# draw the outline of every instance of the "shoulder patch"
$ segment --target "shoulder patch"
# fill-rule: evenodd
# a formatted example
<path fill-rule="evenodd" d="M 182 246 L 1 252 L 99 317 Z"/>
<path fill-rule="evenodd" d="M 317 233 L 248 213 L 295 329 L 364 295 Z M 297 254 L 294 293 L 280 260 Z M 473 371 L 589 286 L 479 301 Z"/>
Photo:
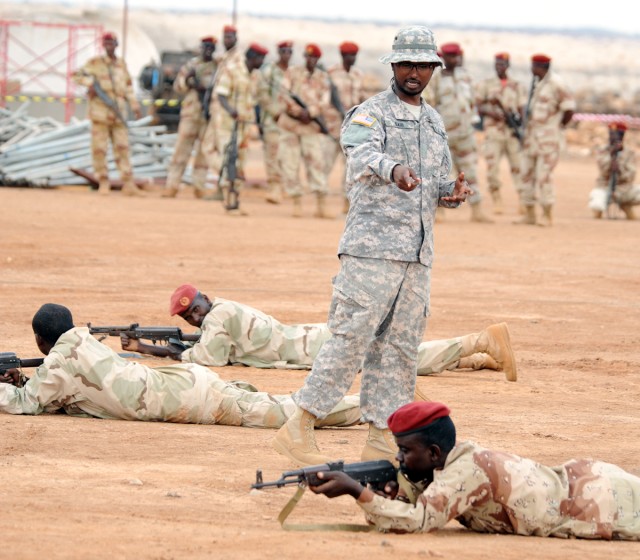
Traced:
<path fill-rule="evenodd" d="M 377 118 L 371 116 L 364 113 L 356 113 L 351 120 L 351 124 L 355 124 L 364 126 L 369 127 L 373 126 L 377 122 Z"/>

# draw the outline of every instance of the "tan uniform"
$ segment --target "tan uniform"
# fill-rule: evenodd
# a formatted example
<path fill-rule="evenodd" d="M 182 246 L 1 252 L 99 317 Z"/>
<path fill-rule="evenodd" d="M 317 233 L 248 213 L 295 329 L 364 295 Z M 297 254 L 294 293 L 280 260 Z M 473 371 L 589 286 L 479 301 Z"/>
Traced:
<path fill-rule="evenodd" d="M 204 115 L 201 98 L 201 93 L 189 86 L 187 79 L 194 74 L 196 83 L 206 87 L 210 87 L 218 66 L 215 60 L 205 61 L 200 57 L 195 57 L 181 68 L 174 82 L 174 89 L 177 93 L 185 96 L 182 102 L 176 143 L 174 152 L 170 165 L 166 185 L 167 189 L 178 189 L 185 169 L 191 156 L 194 146 L 197 141 L 192 177 L 193 186 L 197 189 L 204 189 L 208 168 L 208 163 L 204 151 L 203 141 L 208 122 Z"/>
<path fill-rule="evenodd" d="M 594 539 L 617 539 L 640 540 L 640 479 L 611 464 L 590 460 L 573 460 L 556 467 L 548 467 L 519 456 L 485 449 L 471 442 L 461 442 L 450 452 L 443 468 L 434 472 L 434 481 L 418 496 L 415 504 L 389 500 L 377 495 L 368 503 L 357 502 L 365 512 L 367 520 L 381 531 L 406 532 L 429 532 L 441 528 L 452 519 L 477 532 L 538 536 L 571 537 Z"/>
<path fill-rule="evenodd" d="M 562 118 L 565 111 L 573 111 L 577 108 L 574 98 L 562 80 L 550 70 L 535 88 L 529 108 L 529 117 L 526 125 L 522 166 L 522 204 L 526 207 L 534 207 L 537 199 L 543 207 L 552 207 L 555 201 L 555 191 L 552 179 L 552 173 L 558 162 L 563 141 Z"/>
<path fill-rule="evenodd" d="M 112 145 L 114 157 L 125 187 L 131 190 L 135 189 L 129 155 L 129 140 L 126 126 L 116 115 L 98 96 L 90 96 L 88 107 L 88 116 L 92 124 L 91 144 L 94 173 L 102 187 L 108 184 L 108 169 L 106 159 L 109 139 Z M 71 76 L 74 82 L 85 87 L 90 87 L 97 81 L 108 97 L 116 103 L 122 116 L 126 119 L 128 112 L 127 103 L 133 111 L 139 110 L 140 106 L 134 95 L 131 78 L 122 58 L 112 59 L 105 55 L 92 58 Z"/>
<path fill-rule="evenodd" d="M 484 115 L 483 125 L 485 133 L 483 151 L 487 167 L 488 188 L 491 192 L 500 191 L 501 187 L 500 175 L 499 171 L 501 158 L 506 155 L 508 160 L 515 189 L 519 194 L 521 190 L 520 176 L 521 158 L 522 149 L 519 141 L 504 120 L 497 120 L 488 115 Z M 523 85 L 511 79 L 501 80 L 498 76 L 479 82 L 476 95 L 476 102 L 479 107 L 485 106 L 489 111 L 501 113 L 499 107 L 490 101 L 495 99 L 499 100 L 504 110 L 518 114 L 526 102 L 526 95 Z"/>
<path fill-rule="evenodd" d="M 616 177 L 614 193 L 614 200 L 620 207 L 640 205 L 640 185 L 634 185 L 636 171 L 635 152 L 624 148 L 617 155 L 618 171 Z M 607 210 L 608 194 L 611 175 L 611 155 L 609 145 L 597 147 L 596 158 L 599 173 L 595 188 L 590 193 L 589 209 L 602 213 Z"/>
<path fill-rule="evenodd" d="M 310 190 L 320 195 L 326 195 L 328 188 L 327 182 L 328 178 L 325 156 L 325 141 L 318 125 L 313 122 L 305 124 L 284 112 L 277 121 L 281 131 L 279 157 L 286 192 L 292 197 L 300 197 L 303 193 L 300 183 L 299 171 L 301 157 L 305 165 Z M 292 115 L 300 115 L 302 108 L 287 95 L 288 90 L 299 96 L 306 105 L 311 117 L 321 117 L 330 103 L 330 87 L 327 73 L 317 68 L 310 74 L 306 67 L 301 66 L 291 68 L 289 75 L 283 80 L 282 101 Z"/>

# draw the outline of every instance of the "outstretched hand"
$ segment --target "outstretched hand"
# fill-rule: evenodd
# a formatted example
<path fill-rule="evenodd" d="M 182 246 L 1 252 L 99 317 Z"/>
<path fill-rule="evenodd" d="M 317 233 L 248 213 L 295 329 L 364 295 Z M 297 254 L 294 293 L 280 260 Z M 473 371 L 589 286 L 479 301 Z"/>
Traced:
<path fill-rule="evenodd" d="M 409 192 L 415 189 L 419 185 L 421 181 L 417 176 L 414 170 L 407 166 L 401 165 L 397 165 L 393 168 L 392 177 L 393 181 L 402 191 Z"/>
<path fill-rule="evenodd" d="M 466 201 L 467 197 L 472 195 L 474 193 L 468 184 L 464 177 L 464 172 L 460 172 L 456 180 L 455 186 L 451 196 L 443 197 L 440 199 L 446 202 L 462 202 Z"/>

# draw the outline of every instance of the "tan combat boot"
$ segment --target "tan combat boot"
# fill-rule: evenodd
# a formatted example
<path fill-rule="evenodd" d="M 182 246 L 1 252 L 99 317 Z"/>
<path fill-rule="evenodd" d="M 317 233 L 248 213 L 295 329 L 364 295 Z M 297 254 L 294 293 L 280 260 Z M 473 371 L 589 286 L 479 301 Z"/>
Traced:
<path fill-rule="evenodd" d="M 333 217 L 327 213 L 326 206 L 326 200 L 327 196 L 326 193 L 316 193 L 317 204 L 316 209 L 313 215 L 314 217 L 322 219 L 330 219 Z"/>
<path fill-rule="evenodd" d="M 130 196 L 145 197 L 146 193 L 141 189 L 133 182 L 128 182 L 123 185 L 122 192 L 125 196 Z"/>
<path fill-rule="evenodd" d="M 162 198 L 174 198 L 177 196 L 178 192 L 178 188 L 173 187 L 169 188 L 165 187 L 162 192 L 161 195 Z"/>
<path fill-rule="evenodd" d="M 524 206 L 524 214 L 521 219 L 513 222 L 513 224 L 520 225 L 536 225 L 537 221 L 536 217 L 535 208 L 534 206 Z"/>
<path fill-rule="evenodd" d="M 278 184 L 272 184 L 269 188 L 269 192 L 267 193 L 266 200 L 268 203 L 275 204 L 280 204 L 282 200 L 282 186 Z"/>
<path fill-rule="evenodd" d="M 596 219 L 602 219 L 603 213 L 601 210 L 593 210 L 593 217 Z"/>
<path fill-rule="evenodd" d="M 330 461 L 330 458 L 322 454 L 319 449 L 315 439 L 314 430 L 317 419 L 314 415 L 298 407 L 295 412 L 288 420 L 278 431 L 272 441 L 272 445 L 276 451 L 292 460 L 302 466 L 307 466 L 325 463 Z"/>
<path fill-rule="evenodd" d="M 490 326 L 479 333 L 462 337 L 462 356 L 467 357 L 477 353 L 483 353 L 487 354 L 493 358 L 498 366 L 495 370 L 503 371 L 507 380 L 513 382 L 517 381 L 517 370 L 514 353 L 511 346 L 509 332 L 506 323 L 501 323 Z"/>
<path fill-rule="evenodd" d="M 496 189 L 491 191 L 491 194 L 493 202 L 493 210 L 494 214 L 499 215 L 503 215 L 504 211 L 503 203 L 500 190 Z"/>
<path fill-rule="evenodd" d="M 501 368 L 493 357 L 485 353 L 475 353 L 471 355 L 460 359 L 456 369 L 466 369 L 479 370 L 483 369 L 500 370 Z"/>
<path fill-rule="evenodd" d="M 632 204 L 623 204 L 619 206 L 623 212 L 628 220 L 634 220 L 635 216 L 633 206 Z"/>
<path fill-rule="evenodd" d="M 361 455 L 361 461 L 372 461 L 385 459 L 397 465 L 396 457 L 398 449 L 391 431 L 388 428 L 382 429 L 377 428 L 373 423 L 369 423 L 369 434 Z"/>
<path fill-rule="evenodd" d="M 105 181 L 100 181 L 99 184 L 98 190 L 99 194 L 105 196 L 110 194 L 111 190 L 110 182 L 107 180 Z"/>
<path fill-rule="evenodd" d="M 483 213 L 480 202 L 471 205 L 471 213 L 472 211 L 471 220 L 472 222 L 481 223 L 493 223 L 493 220 L 490 219 Z"/>
<path fill-rule="evenodd" d="M 543 213 L 540 222 L 537 224 L 542 227 L 550 227 L 553 225 L 552 214 L 552 206 L 543 206 Z"/>
<path fill-rule="evenodd" d="M 292 198 L 293 204 L 292 218 L 293 217 L 298 218 L 302 217 L 302 207 L 301 198 L 300 196 L 296 196 Z"/>

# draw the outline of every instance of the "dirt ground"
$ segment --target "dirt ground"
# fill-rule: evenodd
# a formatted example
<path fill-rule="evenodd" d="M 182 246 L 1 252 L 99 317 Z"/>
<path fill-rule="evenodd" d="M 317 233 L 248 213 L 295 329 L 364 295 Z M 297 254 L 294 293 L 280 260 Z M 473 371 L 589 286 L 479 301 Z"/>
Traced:
<path fill-rule="evenodd" d="M 613 462 L 640 476 L 640 221 L 592 220 L 585 202 L 595 178 L 595 164 L 586 157 L 564 156 L 556 172 L 557 187 L 556 225 L 550 229 L 516 226 L 516 198 L 508 182 L 505 189 L 506 213 L 492 225 L 470 224 L 468 208 L 448 212 L 445 221 L 435 226 L 436 258 L 432 278 L 431 318 L 424 339 L 449 337 L 477 331 L 495 322 L 508 322 L 519 368 L 519 382 L 510 384 L 497 371 L 449 372 L 417 380 L 424 393 L 451 406 L 461 439 L 529 456 L 549 465 L 575 457 L 593 457 Z M 477 535 L 454 523 L 431 535 L 394 535 L 335 532 L 284 532 L 276 517 L 295 490 L 290 488 L 249 493 L 257 467 L 271 480 L 294 466 L 270 447 L 271 431 L 244 428 L 77 419 L 59 415 L 32 417 L 0 415 L 0 558 L 245 558 L 365 558 L 410 557 L 463 558 L 635 559 L 640 556 L 640 544 Z M 162 199 L 155 192 L 145 199 L 129 199 L 117 192 L 105 199 L 81 187 L 51 190 L 0 188 L 3 217 L 0 238 L 0 351 L 15 351 L 23 358 L 39 357 L 29 324 L 40 304 L 53 301 L 71 307 L 76 324 L 128 324 L 189 326 L 168 315 L 168 298 L 180 283 L 194 283 L 206 293 L 247 303 L 290 323 L 325 321 L 331 293 L 331 278 L 338 270 L 336 251 L 344 219 L 313 220 L 313 198 L 305 197 L 305 219 L 291 218 L 289 205 L 266 205 L 262 189 L 250 188 L 241 197 L 249 217 L 227 217 L 219 203 L 197 200 L 186 190 L 176 200 Z M 361 512 L 349 497 L 332 501 L 306 493 L 291 522 L 362 522 Z M 274 393 L 290 393 L 302 384 L 306 372 L 227 367 L 216 370 L 226 379 L 244 379 Z M 366 434 L 366 427 L 317 431 L 320 447 L 335 457 L 357 462 Z M 338 171 L 332 175 L 331 209 L 339 215 Z M 263 168 L 254 162 L 248 176 L 260 180 Z M 119 350 L 114 338 L 105 342 Z"/>

